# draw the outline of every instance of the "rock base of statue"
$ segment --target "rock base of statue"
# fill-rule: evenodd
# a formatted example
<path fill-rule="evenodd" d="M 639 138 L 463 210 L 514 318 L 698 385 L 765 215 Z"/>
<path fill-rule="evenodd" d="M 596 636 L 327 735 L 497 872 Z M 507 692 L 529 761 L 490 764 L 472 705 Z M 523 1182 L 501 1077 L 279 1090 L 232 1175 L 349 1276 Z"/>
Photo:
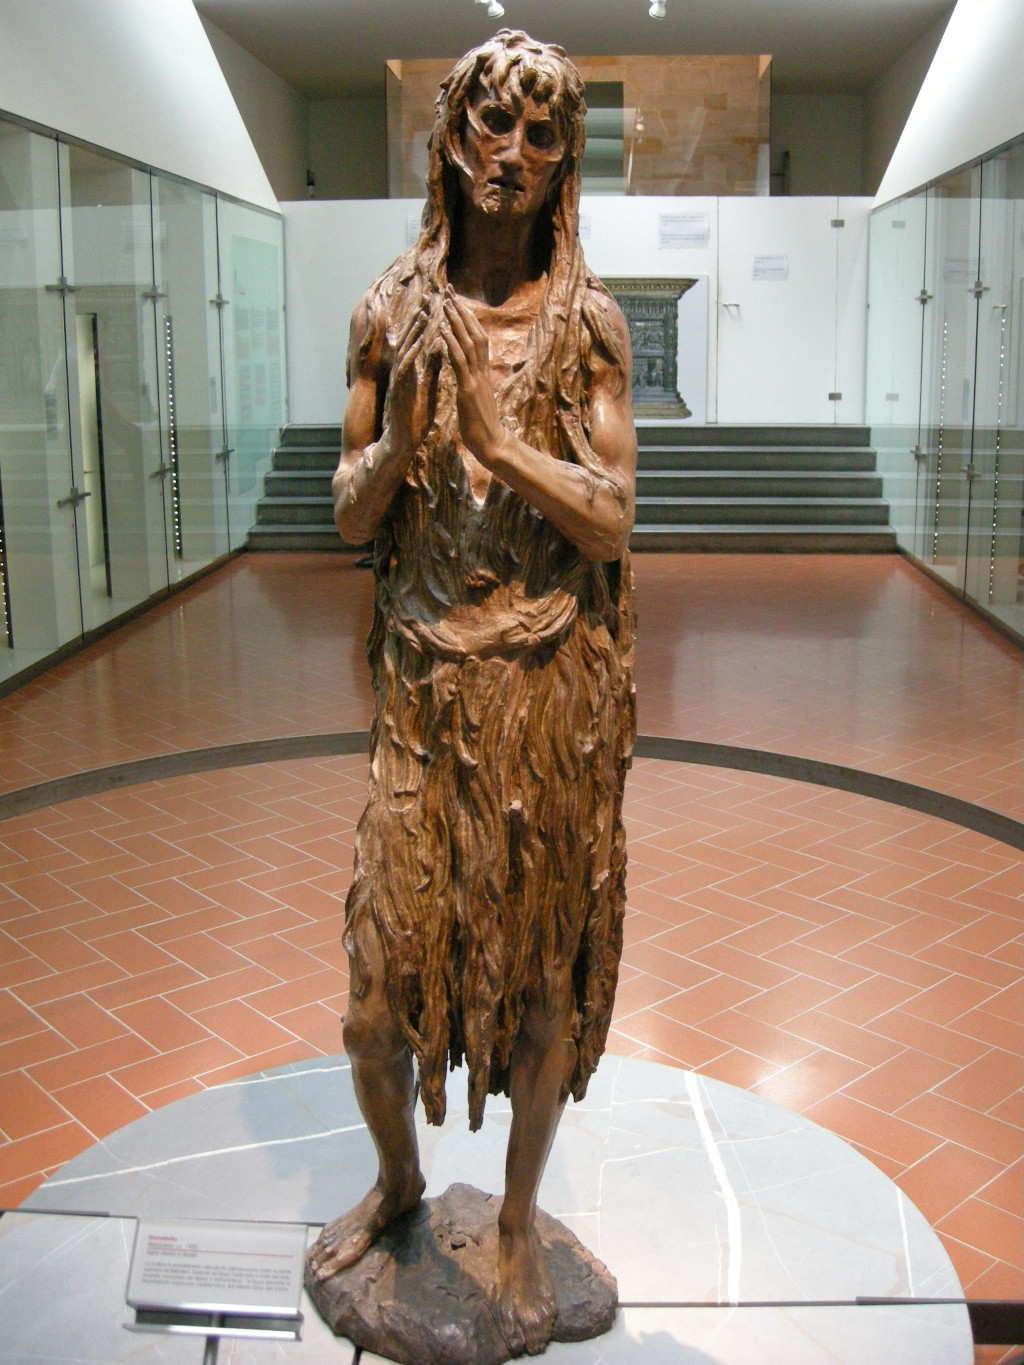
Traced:
<path fill-rule="evenodd" d="M 499 1327 L 496 1304 L 497 1220 L 500 1199 L 465 1184 L 452 1184 L 442 1196 L 426 1200 L 391 1227 L 359 1262 L 320 1284 L 306 1268 L 306 1288 L 319 1313 L 336 1334 L 348 1337 L 355 1344 L 406 1365 L 500 1365 L 514 1356 Z M 562 1223 L 538 1210 L 536 1226 L 559 1308 L 551 1339 L 558 1341 L 580 1341 L 602 1334 L 614 1324 L 618 1288 L 613 1276 Z"/>

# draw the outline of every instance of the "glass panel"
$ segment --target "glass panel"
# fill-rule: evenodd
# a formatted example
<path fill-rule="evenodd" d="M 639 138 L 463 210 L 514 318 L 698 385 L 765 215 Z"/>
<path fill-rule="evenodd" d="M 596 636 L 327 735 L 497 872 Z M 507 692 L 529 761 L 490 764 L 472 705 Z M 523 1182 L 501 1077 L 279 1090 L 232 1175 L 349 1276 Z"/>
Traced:
<path fill-rule="evenodd" d="M 148 176 L 118 160 L 78 147 L 61 145 L 63 246 L 65 273 L 75 288 L 66 301 L 73 449 L 77 487 L 88 496 L 77 512 L 83 619 L 87 631 L 130 608 L 167 585 L 163 488 L 158 473 L 161 461 L 155 338 L 152 317 L 153 255 Z"/>
<path fill-rule="evenodd" d="M 768 136 L 770 125 L 770 56 L 729 54 L 712 56 L 678 55 L 667 57 L 641 55 L 573 58 L 586 85 L 588 151 L 583 168 L 584 193 L 625 193 L 635 195 L 735 195 L 768 193 Z M 434 120 L 434 104 L 440 84 L 455 63 L 453 57 L 388 61 L 386 71 L 389 195 L 414 198 L 422 197 L 427 169 L 427 143 Z"/>
<path fill-rule="evenodd" d="M 921 408 L 921 352 L 923 323 L 927 201 L 924 193 L 888 205 L 872 216 L 870 226 L 868 344 L 866 399 L 867 413 L 893 527 L 901 546 L 920 556 L 922 552 L 924 461 L 919 443 Z"/>
<path fill-rule="evenodd" d="M 982 170 L 980 261 L 978 276 L 977 367 L 974 434 L 970 484 L 970 505 L 966 593 L 1020 632 L 1024 626 L 1024 604 L 1020 599 L 1022 484 L 1022 454 L 1020 401 L 1021 354 L 1018 312 L 1024 263 L 1021 229 L 1024 200 L 1024 143 L 984 163 Z"/>
<path fill-rule="evenodd" d="M 224 445 L 221 397 L 219 326 L 215 197 L 195 187 L 154 175 L 151 180 L 157 293 L 154 303 L 155 344 L 158 357 L 162 450 L 162 480 L 169 575 L 175 582 L 228 552 L 227 493 L 223 460 L 217 458 Z"/>
<path fill-rule="evenodd" d="M 0 476 L 4 561 L 0 590 L 5 598 L 0 646 L 0 680 L 11 676 L 82 633 L 77 559 L 75 513 L 68 499 L 72 483 L 64 319 L 60 286 L 61 268 L 57 146 L 55 141 L 0 120 Z"/>
<path fill-rule="evenodd" d="M 929 247 L 934 252 L 929 289 L 935 294 L 926 311 L 922 408 L 922 442 L 927 454 L 922 556 L 939 575 L 961 589 L 965 580 L 970 486 L 967 471 L 970 465 L 974 394 L 978 304 L 975 294 L 979 260 L 980 168 L 974 167 L 951 176 L 929 193 Z"/>
<path fill-rule="evenodd" d="M 242 544 L 256 519 L 255 509 L 286 412 L 284 331 L 283 238 L 281 218 L 219 199 L 218 204 L 218 240 L 221 292 L 226 302 L 220 311 L 224 351 L 224 380 L 229 480 L 229 538 L 232 549 Z"/>

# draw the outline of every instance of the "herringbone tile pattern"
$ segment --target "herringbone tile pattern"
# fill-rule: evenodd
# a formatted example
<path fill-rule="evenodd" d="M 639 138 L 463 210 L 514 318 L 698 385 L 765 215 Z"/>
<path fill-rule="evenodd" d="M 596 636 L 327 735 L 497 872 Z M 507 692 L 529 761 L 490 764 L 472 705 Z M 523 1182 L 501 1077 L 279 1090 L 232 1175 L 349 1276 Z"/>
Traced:
<path fill-rule="evenodd" d="M 701 1069 L 806 1114 L 845 1137 L 895 1179 L 941 1233 L 969 1294 L 986 1297 L 1024 1294 L 1024 860 L 1010 848 L 949 824 L 862 797 L 777 779 L 647 759 L 636 762 L 626 794 L 630 860 L 627 939 L 611 1043 L 613 1050 Z M 0 823 L 0 1205 L 17 1204 L 43 1176 L 90 1142 L 153 1107 L 232 1075 L 339 1048 L 347 978 L 339 924 L 367 771 L 364 757 L 269 764 L 177 778 L 74 801 Z M 642 730 L 797 753 L 893 774 L 1019 815 L 1024 807 L 1024 670 L 1021 655 L 897 560 L 657 556 L 637 562 L 641 623 L 638 669 Z M 0 784 L 8 788 L 113 761 L 204 745 L 367 725 L 369 703 L 361 643 L 369 618 L 369 581 L 343 557 L 248 556 L 0 702 Z"/>

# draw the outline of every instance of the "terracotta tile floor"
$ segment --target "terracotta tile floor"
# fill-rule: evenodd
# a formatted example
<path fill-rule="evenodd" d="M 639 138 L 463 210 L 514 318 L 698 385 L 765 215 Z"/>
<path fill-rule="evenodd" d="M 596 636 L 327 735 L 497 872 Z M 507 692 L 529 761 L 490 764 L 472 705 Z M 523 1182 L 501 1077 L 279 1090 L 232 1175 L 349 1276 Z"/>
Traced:
<path fill-rule="evenodd" d="M 1024 857 L 1007 845 L 880 801 L 760 775 L 646 759 L 636 761 L 626 797 L 630 853 L 627 940 L 611 1044 L 615 1051 L 698 1068 L 806 1114 L 844 1136 L 897 1181 L 939 1231 L 972 1297 L 1024 1296 Z M 73 800 L 0 823 L 0 1206 L 16 1205 L 48 1173 L 97 1137 L 180 1095 L 254 1069 L 337 1049 L 348 980 L 338 924 L 367 774 L 362 756 L 284 762 L 191 775 Z M 903 778 L 1024 818 L 1024 655 L 895 557 L 644 556 L 636 561 L 641 620 L 637 665 L 641 732 L 751 746 L 837 762 Z M 362 649 L 370 613 L 370 579 L 345 556 L 246 556 L 0 701 L 0 788 L 8 789 L 126 759 L 223 743 L 367 727 L 370 701 Z"/>

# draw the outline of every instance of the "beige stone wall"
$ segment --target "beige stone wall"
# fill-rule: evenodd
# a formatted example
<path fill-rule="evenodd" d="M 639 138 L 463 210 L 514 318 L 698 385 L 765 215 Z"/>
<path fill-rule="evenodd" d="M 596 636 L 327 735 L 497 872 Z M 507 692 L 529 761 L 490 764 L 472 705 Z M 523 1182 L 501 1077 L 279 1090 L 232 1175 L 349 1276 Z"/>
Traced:
<path fill-rule="evenodd" d="M 679 56 L 573 57 L 585 82 L 622 82 L 624 92 L 623 173 L 627 193 L 645 195 L 724 195 L 753 193 L 756 188 L 759 146 L 768 141 L 770 83 L 767 59 L 755 55 Z M 400 79 L 388 81 L 389 192 L 393 198 L 422 195 L 426 161 L 426 141 L 433 119 L 433 105 L 439 84 L 454 62 L 431 59 L 390 63 L 390 69 Z M 401 166 L 395 166 L 395 154 L 401 147 Z"/>

